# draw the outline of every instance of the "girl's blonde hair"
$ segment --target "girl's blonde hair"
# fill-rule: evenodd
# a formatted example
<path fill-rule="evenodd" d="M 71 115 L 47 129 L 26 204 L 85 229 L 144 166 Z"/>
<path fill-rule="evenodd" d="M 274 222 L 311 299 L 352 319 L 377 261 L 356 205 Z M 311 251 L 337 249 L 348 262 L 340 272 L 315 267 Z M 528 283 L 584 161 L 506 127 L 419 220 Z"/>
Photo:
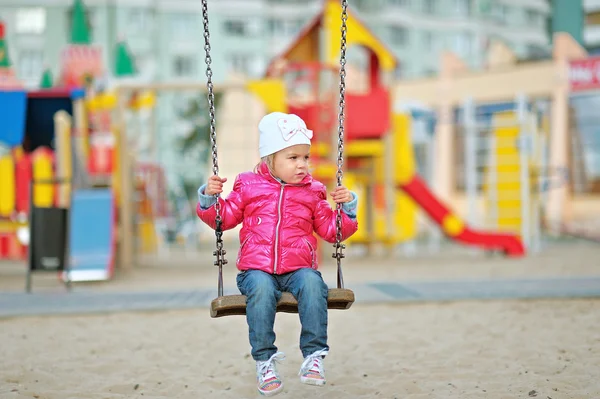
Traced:
<path fill-rule="evenodd" d="M 270 171 L 273 172 L 274 166 L 274 160 L 275 154 L 271 154 L 261 158 L 261 160 L 255 165 L 254 170 L 255 174 L 257 172 L 259 167 L 263 162 L 266 163 Z"/>

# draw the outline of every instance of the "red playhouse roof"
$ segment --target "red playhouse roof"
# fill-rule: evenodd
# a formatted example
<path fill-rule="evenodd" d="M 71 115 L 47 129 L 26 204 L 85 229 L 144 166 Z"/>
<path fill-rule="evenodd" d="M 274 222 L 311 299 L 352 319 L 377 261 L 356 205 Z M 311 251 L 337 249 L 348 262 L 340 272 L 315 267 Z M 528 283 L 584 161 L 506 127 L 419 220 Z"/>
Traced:
<path fill-rule="evenodd" d="M 269 76 L 274 65 L 279 60 L 284 59 L 288 59 L 294 50 L 300 46 L 306 41 L 311 40 L 311 36 L 317 28 L 318 28 L 322 25 L 326 7 L 329 0 L 325 0 L 323 3 L 323 7 L 319 13 L 315 15 L 311 21 L 306 25 L 302 29 L 291 43 L 287 47 L 283 52 L 276 56 L 270 61 L 266 70 L 266 75 Z M 348 16 L 355 20 L 368 32 L 374 37 L 376 36 L 371 29 L 369 29 L 363 21 L 350 11 L 348 7 Z M 393 54 L 393 51 L 387 47 L 383 42 L 381 45 L 389 54 Z M 399 60 L 396 57 L 396 63 L 399 64 Z M 318 61 L 318 59 L 314 59 L 313 61 Z"/>

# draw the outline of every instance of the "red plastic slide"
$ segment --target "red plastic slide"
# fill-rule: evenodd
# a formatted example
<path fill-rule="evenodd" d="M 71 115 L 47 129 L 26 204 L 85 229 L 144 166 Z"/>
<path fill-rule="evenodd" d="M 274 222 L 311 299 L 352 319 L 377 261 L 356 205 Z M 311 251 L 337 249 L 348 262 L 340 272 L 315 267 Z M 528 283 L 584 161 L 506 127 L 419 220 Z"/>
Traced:
<path fill-rule="evenodd" d="M 430 190 L 425 183 L 419 176 L 415 175 L 408 183 L 400 186 L 417 204 L 421 206 L 424 210 L 435 222 L 441 226 L 445 234 L 455 240 L 467 244 L 482 247 L 487 250 L 498 250 L 503 251 L 505 255 L 513 257 L 525 256 L 525 250 L 521 240 L 517 236 L 506 234 L 478 231 L 473 230 L 462 223 L 454 224 L 454 229 L 448 228 L 449 220 L 458 221 L 457 217 L 441 202 L 437 198 Z"/>

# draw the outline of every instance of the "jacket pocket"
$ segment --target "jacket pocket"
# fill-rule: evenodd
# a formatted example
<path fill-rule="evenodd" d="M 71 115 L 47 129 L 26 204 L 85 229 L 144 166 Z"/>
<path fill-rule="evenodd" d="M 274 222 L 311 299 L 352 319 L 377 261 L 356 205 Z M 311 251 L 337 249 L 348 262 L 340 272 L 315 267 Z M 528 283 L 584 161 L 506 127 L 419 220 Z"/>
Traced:
<path fill-rule="evenodd" d="M 238 251 L 238 257 L 237 255 L 236 265 L 239 264 L 243 251 L 244 248 L 250 239 L 252 235 L 250 234 L 248 234 L 248 235 L 241 244 Z"/>
<path fill-rule="evenodd" d="M 308 244 L 306 245 L 308 245 L 311 257 L 311 268 L 313 268 L 313 270 L 316 266 L 316 251 L 313 247 L 309 240 L 305 238 L 302 239 Z"/>

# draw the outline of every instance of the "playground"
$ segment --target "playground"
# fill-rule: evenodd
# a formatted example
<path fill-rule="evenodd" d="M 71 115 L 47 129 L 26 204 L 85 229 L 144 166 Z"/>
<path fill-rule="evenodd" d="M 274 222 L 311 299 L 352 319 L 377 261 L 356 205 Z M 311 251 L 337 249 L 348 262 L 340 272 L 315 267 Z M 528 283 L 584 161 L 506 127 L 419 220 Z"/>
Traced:
<path fill-rule="evenodd" d="M 492 43 L 485 70 L 472 71 L 454 53 L 442 53 L 438 76 L 408 81 L 394 78 L 401 61 L 348 8 L 347 36 L 340 33 L 340 2 L 329 0 L 285 50 L 270 62 L 263 78 L 234 77 L 211 87 L 217 101 L 215 131 L 211 131 L 206 81 L 140 82 L 125 39 L 113 50 L 93 45 L 87 25 L 80 20 L 86 4 L 74 0 L 71 42 L 61 54 L 61 71 L 55 79 L 47 72 L 36 89 L 25 89 L 16 78 L 0 24 L 0 99 L 3 122 L 0 132 L 0 335 L 0 398 L 126 397 L 255 397 L 254 371 L 245 334 L 244 303 L 235 285 L 238 234 L 235 229 L 216 236 L 195 217 L 196 188 L 214 171 L 218 155 L 219 175 L 227 177 L 226 196 L 237 173 L 253 169 L 258 159 L 258 121 L 266 112 L 279 111 L 299 114 L 314 132 L 311 150 L 311 174 L 332 188 L 342 168 L 344 184 L 358 195 L 359 231 L 345 242 L 343 261 L 322 241 L 317 250 L 324 279 L 329 286 L 331 355 L 327 358 L 328 386 L 324 389 L 301 386 L 296 377 L 298 362 L 298 316 L 278 312 L 276 327 L 279 348 L 289 355 L 280 368 L 287 384 L 282 397 L 433 398 L 595 398 L 600 397 L 598 319 L 600 232 L 600 140 L 594 111 L 600 85 L 588 76 L 600 63 L 565 33 L 555 33 L 552 58 L 533 62 L 520 61 L 503 43 Z M 193 130 L 206 140 L 194 143 L 206 155 L 200 165 L 186 162 L 185 150 L 160 140 L 162 115 L 184 101 L 196 104 Z M 114 51 L 117 65 L 111 68 L 101 62 L 105 51 Z M 183 169 L 192 179 L 192 196 L 183 182 Z M 345 74 L 340 72 L 340 49 L 347 59 Z M 341 124 L 338 112 L 343 94 L 345 115 Z M 208 142 L 219 142 L 212 155 Z M 331 305 L 336 294 L 343 301 Z"/>

